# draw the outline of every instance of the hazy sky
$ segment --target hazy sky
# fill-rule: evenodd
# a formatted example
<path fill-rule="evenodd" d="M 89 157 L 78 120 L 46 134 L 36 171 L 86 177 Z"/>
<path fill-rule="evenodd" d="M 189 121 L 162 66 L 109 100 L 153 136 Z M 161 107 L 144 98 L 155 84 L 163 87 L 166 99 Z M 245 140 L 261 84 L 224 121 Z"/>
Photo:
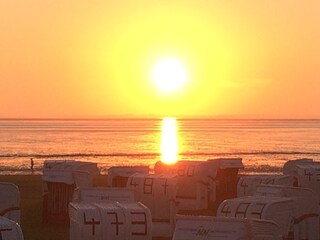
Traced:
<path fill-rule="evenodd" d="M 197 116 L 202 115 L 221 116 L 268 117 L 320 117 L 320 0 L 246 0 L 242 1 L 186 0 L 85 1 L 41 0 L 0 0 L 0 117 L 98 117 L 118 115 Z M 157 89 L 151 79 L 151 72 L 156 62 L 169 57 L 177 59 L 185 66 L 189 82 L 176 92 L 166 95 Z"/>

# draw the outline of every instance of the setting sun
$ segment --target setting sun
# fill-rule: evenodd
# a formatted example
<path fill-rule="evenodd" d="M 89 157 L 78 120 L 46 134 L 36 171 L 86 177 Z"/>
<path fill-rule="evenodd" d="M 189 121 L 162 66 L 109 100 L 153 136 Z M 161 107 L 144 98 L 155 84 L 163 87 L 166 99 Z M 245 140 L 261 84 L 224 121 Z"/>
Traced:
<path fill-rule="evenodd" d="M 163 92 L 173 92 L 179 90 L 187 81 L 187 73 L 185 68 L 181 62 L 176 59 L 166 59 L 159 61 L 154 67 L 152 74 L 152 79 L 159 90 Z"/>

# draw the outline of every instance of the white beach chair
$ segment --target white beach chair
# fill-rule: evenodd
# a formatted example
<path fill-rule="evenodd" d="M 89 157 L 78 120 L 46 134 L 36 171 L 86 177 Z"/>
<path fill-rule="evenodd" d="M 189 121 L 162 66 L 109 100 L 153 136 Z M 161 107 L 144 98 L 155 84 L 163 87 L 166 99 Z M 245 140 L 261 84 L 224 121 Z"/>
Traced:
<path fill-rule="evenodd" d="M 298 179 L 298 172 L 297 165 L 300 165 L 313 163 L 313 159 L 305 158 L 301 158 L 303 159 L 290 160 L 285 163 L 283 167 L 283 174 L 288 175 L 289 175 L 293 176 L 294 180 L 294 186 L 298 186 L 297 177 Z"/>
<path fill-rule="evenodd" d="M 219 204 L 224 200 L 229 198 L 233 198 L 237 196 L 238 170 L 244 168 L 241 158 L 218 158 L 212 159 L 207 160 L 207 166 L 209 170 L 208 181 L 208 194 L 209 194 L 208 198 L 210 206 L 214 207 L 218 207 Z"/>
<path fill-rule="evenodd" d="M 317 194 L 319 203 L 320 203 L 320 164 L 317 162 L 314 162 L 310 163 L 299 164 L 296 166 L 297 170 L 297 174 L 298 186 L 311 189 Z"/>
<path fill-rule="evenodd" d="M 177 201 L 179 202 L 178 209 L 181 210 L 200 210 L 208 208 L 208 183 L 209 169 L 207 166 L 205 161 L 179 161 L 173 165 L 167 165 L 161 162 L 157 162 L 155 165 L 155 174 L 162 174 L 166 173 L 171 174 L 177 174 L 177 183 L 178 187 L 177 194 Z"/>
<path fill-rule="evenodd" d="M 0 216 L 2 216 L 14 221 L 18 223 L 20 223 L 20 217 L 21 213 L 20 208 L 20 194 L 19 189 L 16 185 L 12 183 L 0 182 Z"/>
<path fill-rule="evenodd" d="M 113 203 L 109 202 L 91 203 L 85 203 L 73 202 L 69 204 L 70 228 L 70 240 L 152 240 L 152 225 L 151 214 L 148 208 L 140 203 Z"/>
<path fill-rule="evenodd" d="M 0 217 L 0 239 L 3 240 L 24 240 L 23 234 L 20 227 L 18 223 L 9 219 L 4 217 Z"/>
<path fill-rule="evenodd" d="M 250 196 L 254 195 L 256 189 L 259 185 L 264 184 L 276 185 L 293 186 L 294 182 L 294 178 L 292 176 L 288 175 L 252 175 L 248 176 L 242 176 L 239 180 L 237 186 L 237 197 Z"/>
<path fill-rule="evenodd" d="M 93 176 L 99 174 L 99 170 L 96 163 L 67 160 L 46 160 L 44 163 L 43 173 L 42 177 L 43 181 L 43 222 L 60 223 L 64 223 L 68 222 L 68 203 L 72 200 L 74 189 L 77 187 L 87 187 L 92 186 L 92 182 Z"/>
<path fill-rule="evenodd" d="M 293 199 L 295 207 L 293 213 L 293 222 L 294 226 L 293 230 L 294 240 L 305 239 L 313 240 L 320 239 L 319 232 L 319 222 L 318 203 L 318 199 L 315 193 L 311 189 L 296 187 L 281 186 L 269 185 L 261 185 L 256 188 L 255 196 L 281 197 L 289 197 Z"/>
<path fill-rule="evenodd" d="M 250 196 L 249 197 L 235 198 L 226 200 L 220 204 L 217 212 L 217 216 L 222 217 L 249 218 L 253 218 L 269 220 L 274 221 L 280 227 L 283 237 L 287 237 L 290 231 L 291 227 L 291 221 L 293 217 L 293 213 L 295 208 L 294 204 L 294 200 L 292 198 L 272 197 Z"/>
<path fill-rule="evenodd" d="M 242 239 L 251 240 L 282 240 L 282 237 L 279 226 L 275 222 L 266 220 L 250 219 L 225 218 L 221 217 L 197 216 L 184 216 L 178 215 L 173 240 L 217 240 L 215 239 L 234 240 Z"/>
<path fill-rule="evenodd" d="M 129 177 L 127 185 L 127 188 L 133 190 L 135 195 L 135 200 L 141 202 L 149 208 L 152 215 L 153 228 L 152 229 L 154 237 L 170 237 L 173 235 L 174 227 L 174 219 L 177 212 L 177 203 L 176 199 L 177 185 L 177 174 L 134 174 Z"/>
<path fill-rule="evenodd" d="M 297 167 L 295 166 L 299 165 L 313 163 L 313 159 L 305 158 L 300 159 L 290 160 L 285 163 L 283 167 L 283 174 L 288 175 L 290 175 L 296 177 L 297 175 Z"/>

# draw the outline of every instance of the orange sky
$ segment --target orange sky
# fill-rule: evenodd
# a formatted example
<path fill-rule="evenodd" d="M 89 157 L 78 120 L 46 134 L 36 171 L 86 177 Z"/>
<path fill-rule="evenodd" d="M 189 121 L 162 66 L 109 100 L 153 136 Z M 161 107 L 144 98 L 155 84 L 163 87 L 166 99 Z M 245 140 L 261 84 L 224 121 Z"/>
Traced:
<path fill-rule="evenodd" d="M 244 1 L 180 0 L 90 1 L 60 1 L 38 0 L 25 1 L 12 0 L 0 2 L 0 118 L 31 117 L 93 117 L 116 116 L 220 116 L 243 117 L 320 117 L 320 0 L 248 0 Z M 152 68 L 157 61 L 166 57 L 178 58 L 186 66 L 189 82 L 182 88 L 173 94 L 164 94 L 157 90 L 150 78 Z"/>

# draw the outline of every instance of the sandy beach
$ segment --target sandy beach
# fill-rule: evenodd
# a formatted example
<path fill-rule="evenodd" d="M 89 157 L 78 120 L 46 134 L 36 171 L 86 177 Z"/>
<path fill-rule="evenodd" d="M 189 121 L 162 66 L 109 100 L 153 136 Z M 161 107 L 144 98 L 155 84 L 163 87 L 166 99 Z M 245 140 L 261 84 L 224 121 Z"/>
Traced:
<path fill-rule="evenodd" d="M 41 175 L 8 175 L 4 176 L 0 176 L 0 182 L 10 182 L 15 184 L 19 187 L 20 193 L 21 222 L 21 225 L 25 240 L 40 240 L 44 239 L 53 240 L 59 240 L 57 239 L 65 240 L 69 239 L 69 234 L 67 226 L 58 226 L 43 224 L 42 221 L 42 182 Z"/>
<path fill-rule="evenodd" d="M 21 227 L 24 235 L 25 240 L 69 240 L 69 226 L 64 225 L 60 225 L 46 224 L 42 223 L 42 180 L 41 175 L 0 175 L 0 182 L 8 182 L 16 184 L 19 188 L 20 192 L 21 223 Z M 106 186 L 107 180 L 107 175 L 100 175 L 94 179 L 93 186 Z M 152 238 L 155 240 L 169 240 L 166 238 Z"/>
<path fill-rule="evenodd" d="M 7 175 L 3 176 L 0 176 L 0 182 L 10 182 L 15 184 L 19 187 L 20 193 L 21 222 L 21 226 L 23 231 L 24 237 L 25 240 L 41 240 L 45 239 L 52 240 L 65 240 L 69 239 L 69 230 L 68 226 L 61 225 L 43 224 L 42 221 L 42 182 L 41 175 Z M 104 179 L 104 176 L 94 182 L 98 182 L 100 179 Z"/>
<path fill-rule="evenodd" d="M 21 226 L 25 240 L 41 240 L 45 239 L 50 240 L 69 240 L 69 226 L 64 225 L 42 224 L 42 182 L 41 175 L 0 175 L 0 182 L 10 182 L 15 184 L 19 187 L 20 193 L 21 222 Z M 94 186 L 103 186 L 106 181 L 106 175 L 100 175 L 94 179 Z"/>

